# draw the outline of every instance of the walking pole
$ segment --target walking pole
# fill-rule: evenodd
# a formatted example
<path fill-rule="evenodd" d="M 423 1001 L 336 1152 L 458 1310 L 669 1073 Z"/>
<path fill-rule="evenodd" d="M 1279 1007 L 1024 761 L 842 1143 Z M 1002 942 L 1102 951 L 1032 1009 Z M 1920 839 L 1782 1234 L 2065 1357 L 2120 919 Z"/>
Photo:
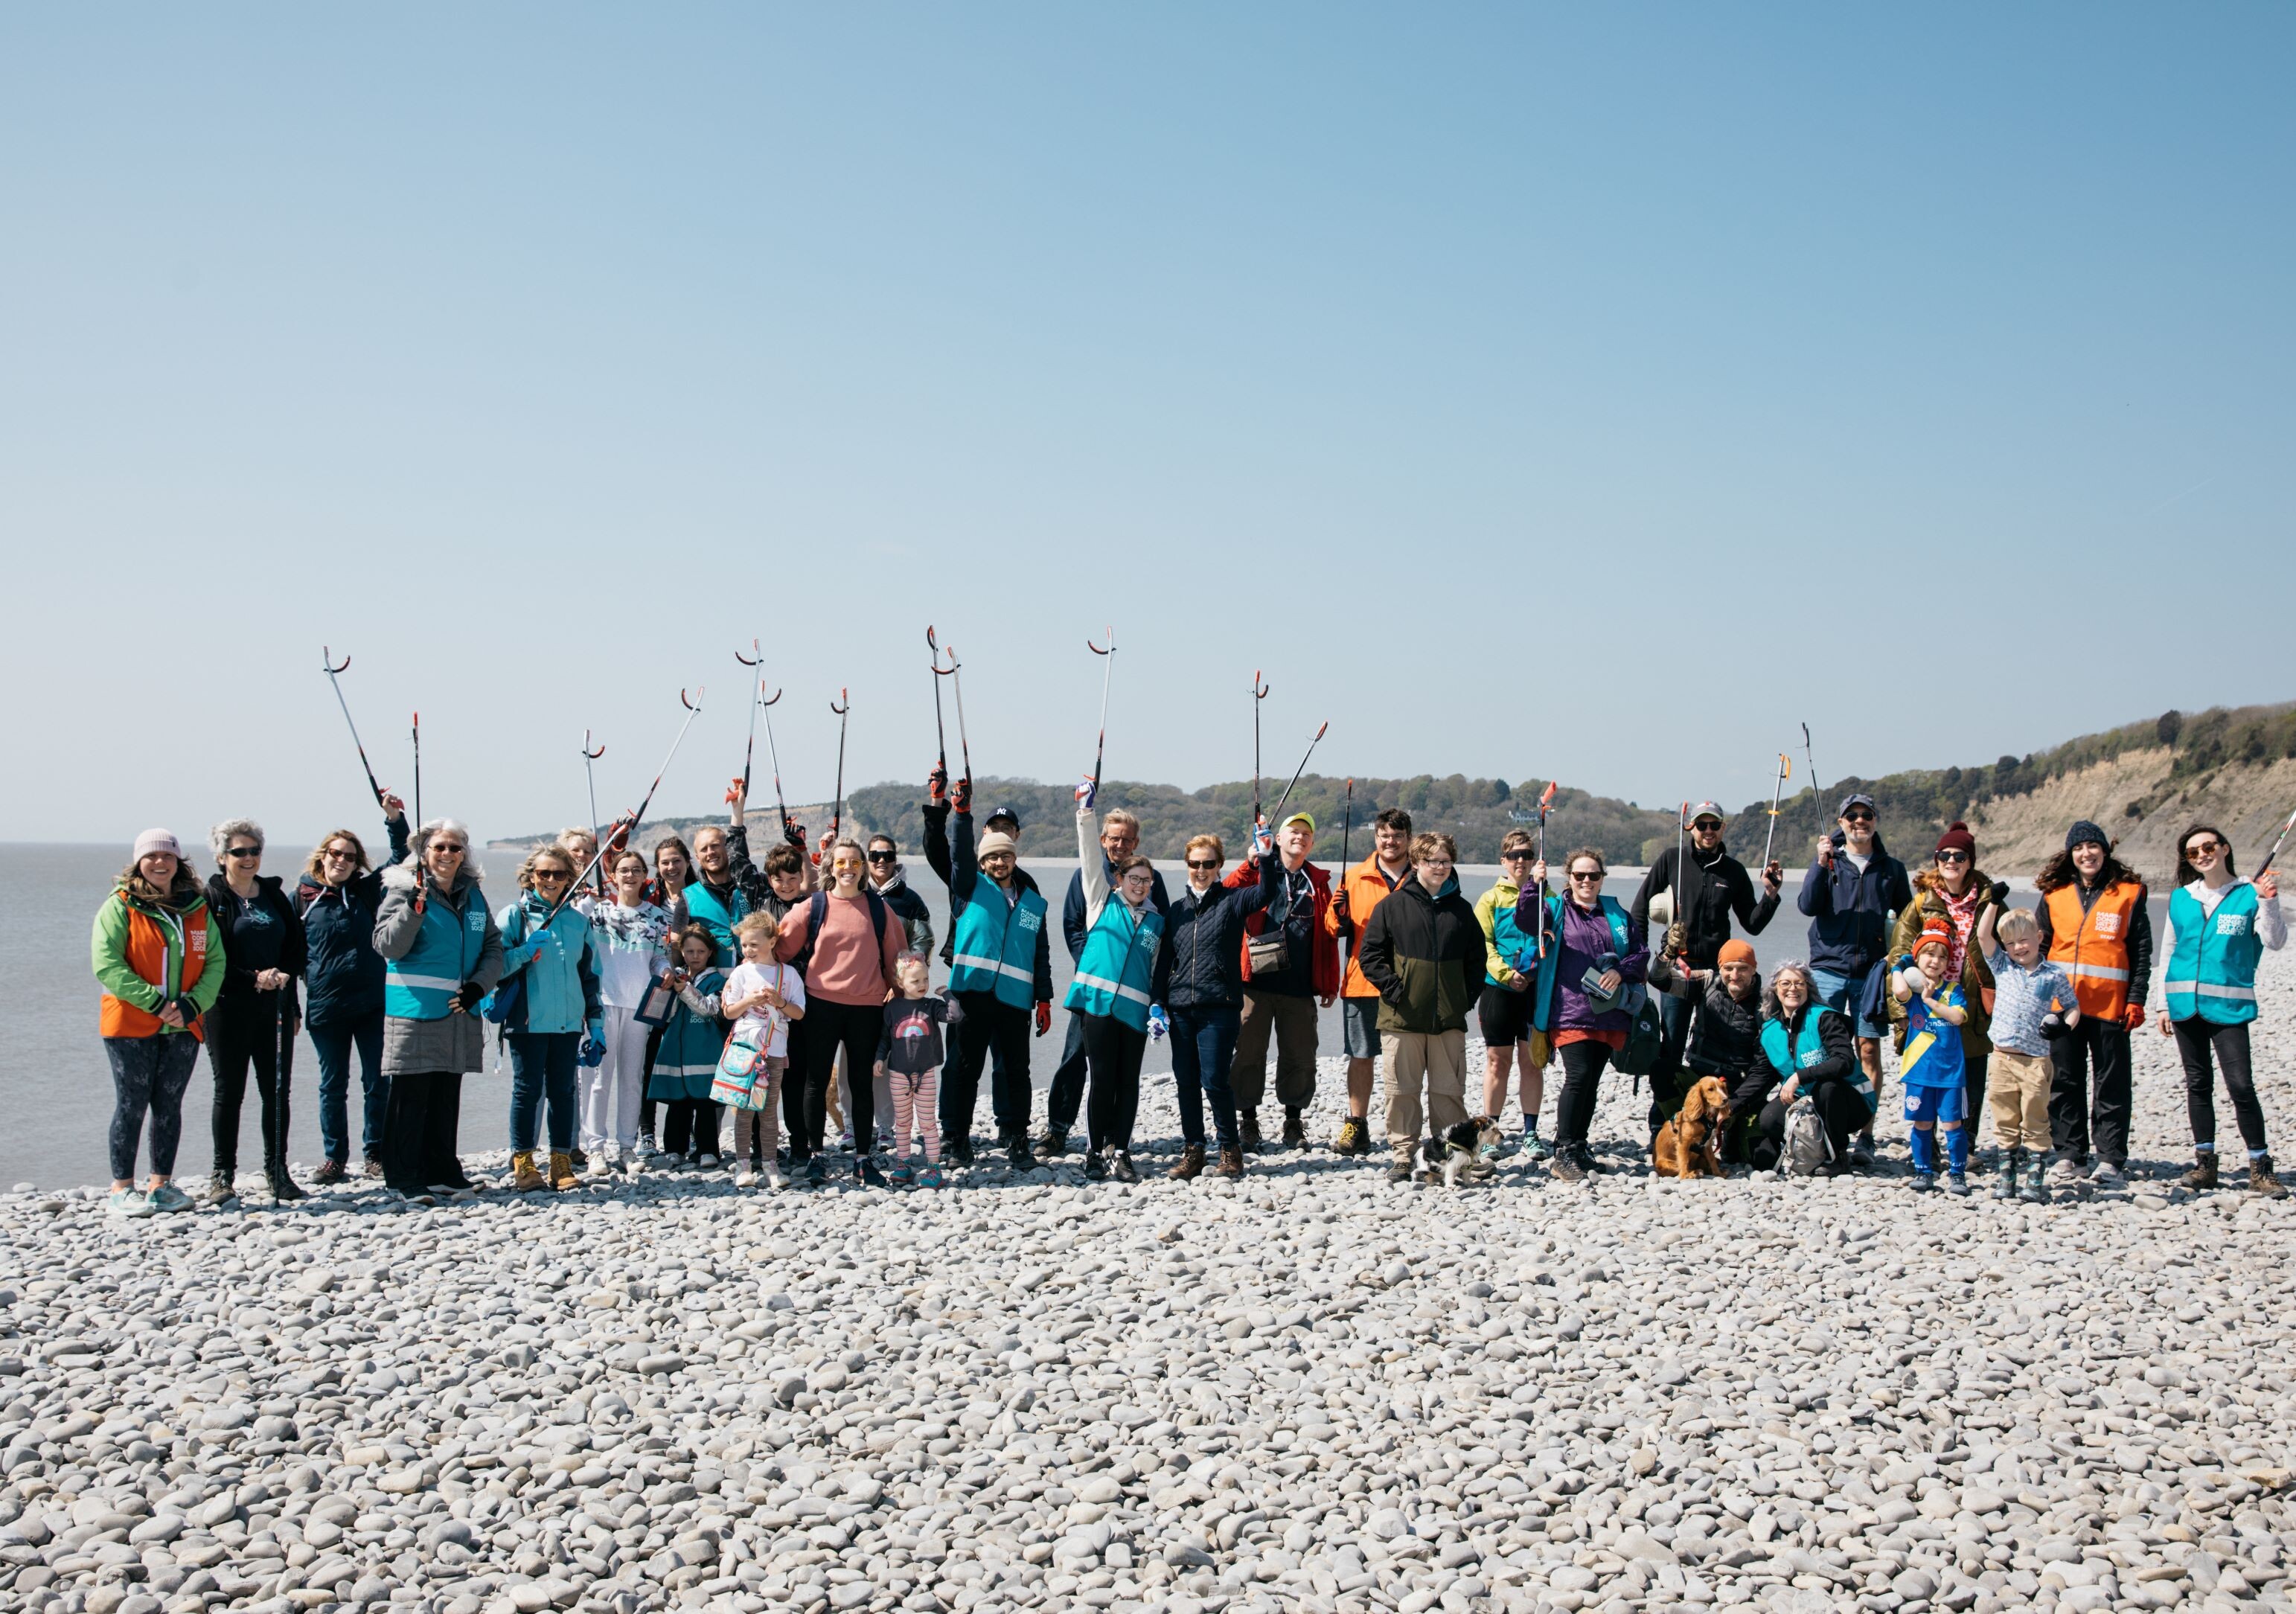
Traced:
<path fill-rule="evenodd" d="M 582 746 L 588 794 L 589 815 L 588 821 L 594 839 L 599 837 L 599 823 L 596 814 L 594 765 L 595 759 L 603 756 L 606 748 L 601 744 L 593 749 L 591 745 L 591 732 L 586 729 Z M 606 895 L 605 872 L 602 862 L 598 868 L 598 888 L 601 897 Z"/>
<path fill-rule="evenodd" d="M 930 668 L 934 676 L 932 685 L 935 701 L 938 767 L 945 780 L 947 773 L 945 732 L 942 705 L 939 693 L 939 677 L 947 675 L 939 664 L 940 652 L 934 628 L 930 623 L 925 635 L 931 654 Z"/>
<path fill-rule="evenodd" d="M 2258 880 L 2269 871 L 2292 831 L 2296 831 L 2296 813 L 2292 813 L 2251 880 Z"/>
<path fill-rule="evenodd" d="M 750 792 L 757 717 L 762 688 L 761 675 L 753 671 L 750 707 L 748 738 L 745 747 L 744 770 L 742 778 L 742 791 L 745 805 Z M 753 657 L 744 658 L 735 651 L 737 661 L 753 669 L 760 668 L 762 658 L 758 640 L 753 637 L 752 644 Z"/>
<path fill-rule="evenodd" d="M 1112 659 L 1116 648 L 1111 624 L 1107 630 L 1108 643 L 1105 649 L 1087 638 L 1087 644 L 1094 653 L 1103 658 L 1103 687 L 1099 733 L 1092 779 L 1096 789 L 1102 782 L 1104 756 L 1105 728 Z"/>
<path fill-rule="evenodd" d="M 1254 669 L 1251 688 L 1254 698 L 1253 717 L 1253 742 L 1254 762 L 1253 784 L 1253 827 L 1257 829 L 1262 822 L 1260 789 L 1261 760 L 1259 705 L 1267 696 L 1270 686 L 1260 682 L 1260 669 Z"/>
<path fill-rule="evenodd" d="M 842 791 L 842 772 L 849 704 L 849 695 L 846 688 L 840 686 L 840 701 L 830 702 L 831 710 L 840 717 L 835 796 L 829 841 L 832 845 L 837 840 L 841 824 Z M 820 854 L 816 848 L 816 859 Z"/>
<path fill-rule="evenodd" d="M 1280 797 L 1275 811 L 1280 817 L 1283 808 L 1302 774 L 1316 746 L 1328 730 L 1328 719 L 1315 733 L 1299 766 Z"/>
<path fill-rule="evenodd" d="M 415 819 L 418 825 L 423 821 L 421 806 L 421 781 L 419 711 L 413 714 L 412 730 L 414 759 L 414 786 Z"/>
<path fill-rule="evenodd" d="M 706 686 L 701 687 L 691 700 L 681 687 L 680 698 L 689 715 L 676 734 L 653 781 L 637 808 L 615 820 L 615 829 L 634 836 L 691 724 L 701 710 L 701 697 L 706 695 Z M 592 875 L 593 871 L 597 868 L 612 837 L 602 837 L 589 865 L 581 871 L 549 910 L 538 928 L 544 930 Z"/>
<path fill-rule="evenodd" d="M 354 740 L 363 767 L 378 806 L 383 805 L 383 793 L 373 774 L 344 697 L 341 693 L 338 675 L 350 666 L 351 659 L 348 654 L 341 664 L 332 664 L 329 649 L 323 645 L 323 669 L 328 676 Z"/>
<path fill-rule="evenodd" d="M 1762 866 L 1766 871 L 1770 866 L 1777 818 L 1779 815 L 1784 784 L 1790 775 L 1791 768 L 1790 757 L 1781 752 L 1778 757 L 1779 770 L 1774 792 L 1773 807 L 1769 811 L 1770 823 L 1767 835 Z"/>

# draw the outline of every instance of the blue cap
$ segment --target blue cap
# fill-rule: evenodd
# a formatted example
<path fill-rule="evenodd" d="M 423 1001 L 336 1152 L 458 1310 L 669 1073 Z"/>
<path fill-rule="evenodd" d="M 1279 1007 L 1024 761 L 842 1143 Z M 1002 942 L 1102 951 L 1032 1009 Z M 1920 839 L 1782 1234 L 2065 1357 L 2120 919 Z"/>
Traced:
<path fill-rule="evenodd" d="M 1878 806 L 1870 795 L 1861 792 L 1854 792 L 1844 798 L 1839 807 L 1837 816 L 1846 816 L 1853 807 L 1864 807 L 1878 815 Z"/>
<path fill-rule="evenodd" d="M 1016 831 L 1021 827 L 1021 821 L 1017 810 L 1008 806 L 1000 806 L 988 813 L 983 822 L 984 827 L 992 824 L 1000 819 L 1009 820 Z"/>

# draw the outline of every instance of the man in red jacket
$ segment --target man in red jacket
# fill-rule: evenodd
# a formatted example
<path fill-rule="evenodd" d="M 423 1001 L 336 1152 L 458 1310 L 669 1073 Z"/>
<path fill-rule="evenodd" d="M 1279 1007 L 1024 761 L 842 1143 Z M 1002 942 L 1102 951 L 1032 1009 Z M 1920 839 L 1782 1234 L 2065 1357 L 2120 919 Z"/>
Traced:
<path fill-rule="evenodd" d="M 1316 832 L 1313 816 L 1302 810 L 1288 815 L 1277 828 L 1275 842 L 1284 876 L 1283 894 L 1246 921 L 1242 962 L 1245 1002 L 1231 1073 L 1242 1148 L 1248 1153 L 1263 1148 L 1257 1110 L 1266 1089 L 1267 1052 L 1272 1033 L 1277 1049 L 1276 1096 L 1285 1109 L 1283 1145 L 1292 1148 L 1305 1143 L 1303 1109 L 1314 1100 L 1317 1038 L 1316 1007 L 1335 1002 L 1341 981 L 1336 942 L 1325 922 L 1331 897 L 1329 875 L 1308 861 Z M 1255 884 L 1259 878 L 1256 854 L 1226 877 L 1230 885 Z"/>

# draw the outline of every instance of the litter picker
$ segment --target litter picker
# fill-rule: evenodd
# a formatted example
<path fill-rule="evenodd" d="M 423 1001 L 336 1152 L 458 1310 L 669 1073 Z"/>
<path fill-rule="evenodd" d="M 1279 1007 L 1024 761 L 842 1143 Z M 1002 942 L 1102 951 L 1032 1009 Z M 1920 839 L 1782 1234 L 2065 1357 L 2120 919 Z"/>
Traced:
<path fill-rule="evenodd" d="M 1810 742 L 1810 733 L 1808 725 L 1805 722 L 1800 725 L 1805 741 L 1805 755 L 1808 766 L 1817 831 L 1821 835 L 1825 832 L 1821 789 L 1815 768 Z"/>
<path fill-rule="evenodd" d="M 2284 825 L 2278 837 L 2251 879 L 2259 879 L 2270 869 L 2292 831 L 2296 831 L 2296 813 L 2292 813 L 2290 818 Z"/>
<path fill-rule="evenodd" d="M 934 627 L 929 624 L 925 635 L 930 652 L 930 669 L 933 676 L 932 686 L 935 704 L 938 770 L 945 780 L 947 773 L 945 728 L 939 680 L 944 671 L 939 664 L 939 652 Z"/>
<path fill-rule="evenodd" d="M 748 736 L 745 750 L 744 769 L 742 777 L 742 791 L 745 807 L 750 792 L 758 712 L 761 706 L 770 706 L 774 701 L 763 699 L 761 674 L 756 671 L 761 665 L 762 657 L 758 640 L 752 638 L 752 657 L 744 658 L 735 651 L 737 661 L 752 669 Z M 777 689 L 772 700 L 778 700 L 781 692 Z"/>
<path fill-rule="evenodd" d="M 1770 866 L 1777 820 L 1782 801 L 1783 788 L 1791 773 L 1790 757 L 1781 752 L 1778 757 L 1779 769 L 1775 788 L 1773 806 L 1769 812 L 1770 823 L 1768 827 L 1761 867 L 1766 870 Z"/>
<path fill-rule="evenodd" d="M 660 767 L 638 807 L 617 819 L 613 827 L 617 831 L 633 838 L 693 718 L 700 714 L 706 689 L 703 685 L 689 699 L 681 687 L 680 700 L 689 714 L 676 733 Z M 594 871 L 600 866 L 607 847 L 614 842 L 614 835 L 601 837 L 590 864 L 568 886 L 538 924 L 529 929 L 529 935 L 545 928 L 590 879 Z"/>
<path fill-rule="evenodd" d="M 597 837 L 599 827 L 596 811 L 594 762 L 603 755 L 606 748 L 601 743 L 593 749 L 591 742 L 591 732 L 586 729 L 581 750 L 586 764 L 586 779 L 588 792 L 589 823 L 594 837 Z M 606 894 L 606 875 L 602 861 L 597 869 L 598 889 L 602 897 Z"/>
<path fill-rule="evenodd" d="M 1111 677 L 1112 674 L 1112 659 L 1116 648 L 1111 624 L 1107 629 L 1107 643 L 1105 648 L 1087 638 L 1087 646 L 1095 654 L 1103 658 L 1103 686 L 1098 740 L 1096 743 L 1095 761 L 1091 778 L 1096 790 L 1103 781 L 1105 729 Z"/>
<path fill-rule="evenodd" d="M 413 714 L 412 722 L 414 816 L 418 825 L 423 822 L 421 805 L 422 793 L 421 780 L 419 710 Z"/>
<path fill-rule="evenodd" d="M 365 773 L 378 806 L 382 806 L 384 794 L 375 779 L 345 699 L 340 691 L 338 675 L 351 664 L 351 658 L 348 654 L 341 664 L 332 664 L 330 651 L 323 644 L 323 669 L 328 676 L 353 738 Z"/>
<path fill-rule="evenodd" d="M 831 710 L 840 717 L 835 796 L 830 834 L 827 840 L 832 845 L 837 839 L 841 826 L 842 792 L 842 774 L 850 696 L 846 687 L 840 686 L 840 700 L 830 702 Z"/>
<path fill-rule="evenodd" d="M 1251 690 L 1254 698 L 1253 715 L 1253 744 L 1254 762 L 1253 782 L 1253 825 L 1255 829 L 1263 822 L 1260 793 L 1261 761 L 1259 707 L 1268 694 L 1270 686 L 1261 682 L 1259 669 L 1255 669 L 1252 678 Z"/>
<path fill-rule="evenodd" d="M 1328 730 L 1327 719 L 1315 733 L 1299 766 L 1276 803 L 1275 811 L 1279 820 L 1283 807 L 1301 775 L 1316 746 Z"/>
<path fill-rule="evenodd" d="M 1538 799 L 1537 809 L 1538 860 L 1543 867 L 1546 861 L 1544 848 L 1545 825 L 1558 789 L 1556 782 L 1550 780 Z M 1537 939 L 1539 954 L 1543 959 L 1545 948 L 1544 927 L 1546 912 L 1546 894 L 1543 886 L 1538 905 Z"/>

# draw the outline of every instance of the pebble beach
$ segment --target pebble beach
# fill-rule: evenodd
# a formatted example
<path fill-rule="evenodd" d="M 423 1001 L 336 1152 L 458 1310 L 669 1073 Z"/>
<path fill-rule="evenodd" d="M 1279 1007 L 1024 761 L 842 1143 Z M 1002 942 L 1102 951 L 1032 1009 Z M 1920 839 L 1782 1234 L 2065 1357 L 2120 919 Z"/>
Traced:
<path fill-rule="evenodd" d="M 383 1609 L 458 1614 L 650 1609 L 997 1610 L 1760 1610 L 2244 1609 L 2289 1602 L 2291 1206 L 2174 1187 L 2189 1133 L 2171 1045 L 2142 1031 L 2130 1188 L 2040 1207 L 1907 1192 L 1902 1127 L 1885 1099 L 1882 1174 L 1826 1181 L 1652 1179 L 1639 1151 L 1644 1097 L 1613 1077 L 1595 1133 L 1603 1175 L 1570 1186 L 1509 1155 L 1492 1187 L 1400 1186 L 1324 1149 L 1341 1113 L 1340 1062 L 1326 1059 L 1310 1151 L 1259 1158 L 1244 1184 L 1084 1184 L 1077 1158 L 1023 1177 L 978 1167 L 942 1189 L 771 1194 L 682 1173 L 552 1193 L 406 1203 L 370 1186 L 123 1225 L 104 1217 L 100 1190 L 0 1197 L 0 1604 L 88 1614 Z M 2296 1021 L 2296 968 L 2266 956 L 2258 1081 L 2277 1140 L 2296 1124 L 2284 1028 Z M 1177 1149 L 1168 1086 L 1144 1097 L 1144 1171 Z"/>

